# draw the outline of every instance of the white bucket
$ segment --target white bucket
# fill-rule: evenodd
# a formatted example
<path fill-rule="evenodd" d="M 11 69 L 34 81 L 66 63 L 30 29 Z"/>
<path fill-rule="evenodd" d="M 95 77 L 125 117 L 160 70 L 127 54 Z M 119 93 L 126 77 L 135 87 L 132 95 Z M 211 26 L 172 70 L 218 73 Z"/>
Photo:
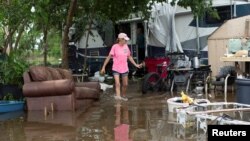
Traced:
<path fill-rule="evenodd" d="M 168 111 L 171 112 L 176 112 L 177 107 L 178 108 L 190 106 L 189 105 L 188 103 L 180 103 L 179 101 L 183 100 L 180 98 L 182 97 L 173 97 L 175 98 L 170 98 L 167 100 L 168 106 Z"/>

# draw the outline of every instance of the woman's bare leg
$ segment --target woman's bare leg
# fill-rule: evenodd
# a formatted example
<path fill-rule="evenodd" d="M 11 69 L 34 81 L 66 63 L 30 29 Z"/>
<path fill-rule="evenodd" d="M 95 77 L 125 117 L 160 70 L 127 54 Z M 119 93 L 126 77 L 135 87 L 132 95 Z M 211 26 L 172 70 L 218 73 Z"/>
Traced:
<path fill-rule="evenodd" d="M 115 86 L 116 96 L 121 96 L 120 87 L 120 80 L 119 75 L 114 75 L 115 82 Z"/>
<path fill-rule="evenodd" d="M 122 96 L 126 96 L 126 92 L 128 84 L 128 76 L 123 76 L 122 79 Z"/>

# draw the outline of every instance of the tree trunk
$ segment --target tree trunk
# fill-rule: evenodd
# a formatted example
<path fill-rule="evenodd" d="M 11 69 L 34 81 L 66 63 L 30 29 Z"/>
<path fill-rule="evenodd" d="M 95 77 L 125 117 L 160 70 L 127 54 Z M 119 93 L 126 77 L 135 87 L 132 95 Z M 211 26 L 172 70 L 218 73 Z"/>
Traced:
<path fill-rule="evenodd" d="M 83 71 L 88 73 L 87 68 L 88 70 L 87 62 L 88 58 L 87 55 L 88 57 L 87 51 L 89 44 L 88 45 L 89 37 L 90 36 L 92 36 L 89 34 L 93 34 L 91 32 L 93 21 L 92 19 L 93 15 L 92 17 L 90 13 L 89 19 L 88 28 L 86 31 L 87 31 L 86 40 L 85 47 L 85 51 L 84 55 L 85 53 L 84 60 L 84 69 L 83 67 L 84 70 Z"/>
<path fill-rule="evenodd" d="M 91 24 L 90 23 L 89 29 L 87 30 L 86 41 L 85 47 L 85 51 L 84 55 L 85 53 L 84 60 L 84 69 L 83 67 L 84 70 L 82 71 L 87 72 L 87 58 L 88 60 L 87 53 L 87 49 L 89 45 L 88 44 L 89 37 L 91 30 L 90 32 L 91 28 Z"/>
<path fill-rule="evenodd" d="M 77 0 L 71 0 L 70 7 L 68 11 L 67 19 L 66 20 L 66 24 L 64 28 L 63 38 L 62 49 L 62 67 L 64 68 L 68 68 L 68 43 L 69 39 L 68 37 L 69 29 L 72 25 L 72 22 L 75 6 L 76 8 Z"/>
<path fill-rule="evenodd" d="M 43 52 L 44 58 L 44 66 L 47 66 L 47 53 L 48 55 L 47 50 L 48 45 L 47 42 L 47 35 L 48 31 L 47 28 L 48 30 L 47 26 L 43 28 L 43 33 L 44 35 L 43 40 L 43 44 L 44 54 Z"/>
<path fill-rule="evenodd" d="M 13 34 L 10 30 L 9 27 L 5 27 L 5 35 L 4 46 L 3 53 L 5 53 L 9 54 L 9 53 L 12 49 L 12 38 Z"/>
<path fill-rule="evenodd" d="M 13 43 L 13 36 L 14 34 L 17 30 L 18 26 L 16 26 L 10 29 L 9 26 L 5 26 L 7 27 L 4 27 L 4 35 L 5 33 L 4 38 L 4 44 L 3 42 L 4 46 L 3 52 L 5 55 L 5 53 L 9 54 L 9 53 L 13 48 L 12 41 Z"/>
<path fill-rule="evenodd" d="M 24 31 L 24 26 L 23 24 L 20 28 L 18 35 L 15 42 L 15 46 L 12 48 L 15 50 L 17 50 L 17 47 L 21 38 Z"/>

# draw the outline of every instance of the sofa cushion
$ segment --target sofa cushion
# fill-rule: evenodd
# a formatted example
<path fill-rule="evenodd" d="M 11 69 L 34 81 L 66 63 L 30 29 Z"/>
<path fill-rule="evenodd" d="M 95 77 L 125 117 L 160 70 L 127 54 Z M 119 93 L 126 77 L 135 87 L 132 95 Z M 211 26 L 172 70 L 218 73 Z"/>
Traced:
<path fill-rule="evenodd" d="M 50 73 L 47 68 L 48 67 L 40 66 L 31 66 L 29 69 L 29 71 L 33 81 L 41 81 L 52 80 L 52 77 Z"/>
<path fill-rule="evenodd" d="M 61 75 L 63 79 L 69 79 L 73 80 L 73 77 L 71 71 L 65 69 L 57 68 L 57 69 Z"/>
<path fill-rule="evenodd" d="M 58 70 L 59 69 L 48 67 L 48 71 L 49 71 L 51 75 L 53 80 L 56 80 L 63 79 L 62 75 L 61 74 Z"/>

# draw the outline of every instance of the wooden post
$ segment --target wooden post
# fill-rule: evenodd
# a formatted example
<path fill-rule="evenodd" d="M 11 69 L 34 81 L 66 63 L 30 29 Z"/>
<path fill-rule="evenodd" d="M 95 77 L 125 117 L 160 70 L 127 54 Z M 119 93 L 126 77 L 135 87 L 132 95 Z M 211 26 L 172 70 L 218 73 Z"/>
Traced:
<path fill-rule="evenodd" d="M 245 37 L 250 37 L 250 19 L 246 19 L 245 24 Z"/>
<path fill-rule="evenodd" d="M 54 103 L 51 103 L 51 111 L 53 114 L 54 110 Z"/>
<path fill-rule="evenodd" d="M 45 105 L 44 110 L 44 116 L 46 120 L 47 114 L 47 107 Z"/>

